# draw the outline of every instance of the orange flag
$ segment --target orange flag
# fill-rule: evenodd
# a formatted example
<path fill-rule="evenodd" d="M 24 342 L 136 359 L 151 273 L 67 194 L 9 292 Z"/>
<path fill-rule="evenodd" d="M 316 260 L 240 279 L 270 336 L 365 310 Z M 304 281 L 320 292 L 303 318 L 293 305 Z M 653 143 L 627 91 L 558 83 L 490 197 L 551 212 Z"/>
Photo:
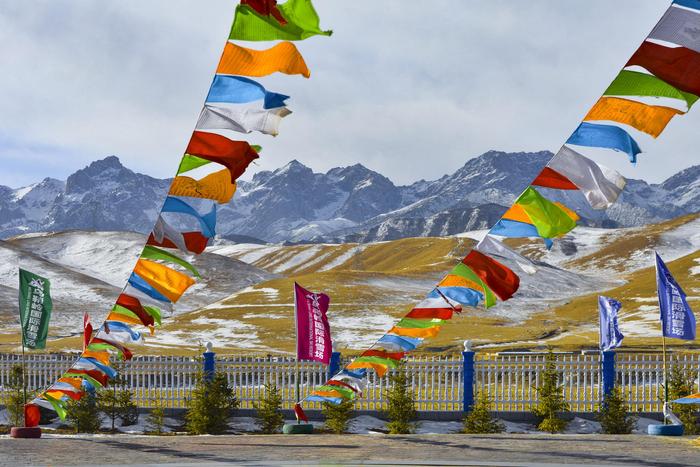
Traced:
<path fill-rule="evenodd" d="M 173 302 L 177 302 L 182 295 L 195 281 L 187 275 L 179 272 L 159 263 L 149 260 L 139 259 L 134 269 L 134 273 L 143 279 L 155 289 Z"/>
<path fill-rule="evenodd" d="M 599 120 L 612 121 L 629 125 L 656 138 L 660 135 L 673 116 L 685 113 L 679 110 L 662 106 L 653 106 L 630 100 L 612 97 L 601 97 L 598 101 L 585 117 L 583 121 L 594 121 Z"/>
<path fill-rule="evenodd" d="M 304 60 L 295 45 L 290 42 L 281 42 L 266 50 L 255 50 L 242 47 L 228 41 L 225 48 L 216 72 L 220 74 L 227 74 L 257 77 L 264 76 L 277 72 L 293 75 L 300 74 L 309 79 L 310 73 Z"/>
<path fill-rule="evenodd" d="M 208 175 L 200 180 L 196 180 L 187 176 L 176 176 L 171 185 L 169 195 L 211 199 L 221 203 L 227 203 L 234 195 L 236 188 L 236 184 L 231 182 L 231 176 L 228 169 L 224 169 Z"/>

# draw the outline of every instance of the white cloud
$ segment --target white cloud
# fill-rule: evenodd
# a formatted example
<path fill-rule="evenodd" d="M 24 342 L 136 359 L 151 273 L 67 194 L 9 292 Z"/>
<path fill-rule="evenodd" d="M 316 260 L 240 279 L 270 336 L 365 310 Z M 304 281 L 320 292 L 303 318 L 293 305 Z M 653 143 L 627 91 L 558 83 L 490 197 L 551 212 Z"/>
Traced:
<path fill-rule="evenodd" d="M 331 38 L 317 37 L 298 43 L 313 73 L 310 81 L 297 76 L 273 76 L 260 79 L 268 89 L 291 95 L 289 106 L 295 113 L 282 121 L 280 137 L 253 135 L 245 138 L 265 147 L 257 169 L 274 169 L 294 157 L 318 170 L 360 162 L 401 183 L 438 176 L 455 170 L 469 158 L 490 150 L 557 150 L 661 15 L 666 5 L 656 2 L 591 0 L 587 2 L 492 0 L 410 2 L 393 0 L 341 2 L 334 0 L 315 0 L 324 27 L 335 30 Z M 0 40 L 3 44 L 0 80 L 0 154 L 7 168 L 0 176 L 0 183 L 15 186 L 46 176 L 63 177 L 94 159 L 115 153 L 131 168 L 161 177 L 171 176 L 195 122 L 230 25 L 234 2 L 221 0 L 202 2 L 182 0 L 106 0 L 99 2 L 58 0 L 0 1 Z M 622 169 L 629 176 L 658 181 L 698 161 L 694 130 L 698 117 L 693 113 L 675 120 L 659 140 L 646 143 L 638 167 L 630 166 L 622 155 L 608 154 L 604 164 Z M 40 174 L 35 160 L 44 158 Z M 248 46 L 265 49 L 265 42 Z"/>

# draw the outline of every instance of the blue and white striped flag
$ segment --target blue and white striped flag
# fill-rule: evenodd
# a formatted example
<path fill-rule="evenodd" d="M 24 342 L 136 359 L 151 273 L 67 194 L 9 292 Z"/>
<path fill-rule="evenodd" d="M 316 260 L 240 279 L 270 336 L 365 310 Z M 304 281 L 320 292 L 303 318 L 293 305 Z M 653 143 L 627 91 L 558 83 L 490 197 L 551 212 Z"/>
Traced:
<path fill-rule="evenodd" d="M 598 300 L 599 304 L 600 330 L 600 349 L 603 351 L 611 350 L 620 346 L 624 338 L 623 334 L 619 331 L 617 314 L 621 307 L 621 303 L 614 299 L 600 295 Z"/>

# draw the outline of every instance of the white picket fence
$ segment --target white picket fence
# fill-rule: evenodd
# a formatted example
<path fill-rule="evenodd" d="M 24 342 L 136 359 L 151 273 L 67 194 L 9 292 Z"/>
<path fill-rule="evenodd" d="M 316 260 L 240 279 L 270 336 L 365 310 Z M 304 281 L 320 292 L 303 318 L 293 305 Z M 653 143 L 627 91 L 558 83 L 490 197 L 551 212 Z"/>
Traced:
<path fill-rule="evenodd" d="M 495 354 L 476 354 L 474 365 L 474 390 L 488 392 L 497 411 L 529 411 L 537 401 L 536 390 L 545 367 L 545 356 L 540 354 L 499 355 Z M 140 356 L 124 364 L 123 374 L 139 406 L 149 407 L 159 398 L 167 408 L 183 408 L 202 367 L 201 358 Z M 225 373 L 243 408 L 251 408 L 259 398 L 265 383 L 275 383 L 282 391 L 285 407 L 290 409 L 296 400 L 295 361 L 289 357 L 257 356 L 216 356 L 216 370 Z M 462 355 L 455 356 L 413 357 L 407 361 L 406 368 L 415 392 L 417 409 L 421 411 L 462 411 L 464 388 Z M 632 411 L 659 412 L 661 408 L 663 371 L 661 356 L 657 354 L 618 353 L 616 366 L 617 380 L 627 398 Z M 600 400 L 602 387 L 599 355 L 558 354 L 557 363 L 566 398 L 574 412 L 594 412 Z M 31 389 L 41 388 L 57 379 L 70 365 L 77 356 L 61 354 L 32 354 L 27 356 L 28 384 Z M 387 377 L 379 378 L 370 371 L 367 390 L 355 405 L 356 409 L 381 410 L 386 408 Z M 300 366 L 300 391 L 302 396 L 326 380 L 326 367 L 316 363 L 302 362 Z M 0 354 L 0 405 L 6 392 L 10 368 L 21 361 L 21 355 Z M 700 356 L 696 354 L 673 354 L 667 364 L 696 372 L 700 372 Z M 319 404 L 309 404 L 308 408 L 318 408 Z"/>

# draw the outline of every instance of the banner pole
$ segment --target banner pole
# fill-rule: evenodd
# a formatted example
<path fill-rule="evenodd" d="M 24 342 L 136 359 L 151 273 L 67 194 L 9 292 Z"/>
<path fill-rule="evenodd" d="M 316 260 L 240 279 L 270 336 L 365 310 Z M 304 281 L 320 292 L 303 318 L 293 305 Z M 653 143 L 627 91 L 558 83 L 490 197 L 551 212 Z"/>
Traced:
<path fill-rule="evenodd" d="M 660 320 L 661 325 L 662 337 L 662 362 L 663 372 L 664 402 L 668 404 L 668 380 L 667 375 L 666 352 L 665 338 L 664 327 L 664 321 L 662 316 Z M 654 263 L 655 267 L 656 278 L 657 286 L 657 293 L 659 305 L 660 313 L 662 308 L 660 291 L 659 284 L 659 274 L 658 261 L 656 257 L 659 254 L 655 252 L 655 259 Z M 664 414 L 664 425 L 668 423 Z"/>
<path fill-rule="evenodd" d="M 22 364 L 22 377 L 23 399 L 23 426 L 27 427 L 26 426 L 26 412 L 24 409 L 24 405 L 26 405 L 27 397 L 26 364 L 25 347 L 24 324 L 22 318 L 22 312 L 20 303 L 18 301 L 19 318 L 20 328 L 21 342 Z M 19 279 L 20 283 L 19 285 L 20 295 L 22 290 L 21 283 L 21 271 Z"/>
<path fill-rule="evenodd" d="M 294 282 L 293 299 L 294 297 L 294 317 L 295 321 L 296 341 L 296 348 L 295 371 L 295 395 L 297 403 L 301 400 L 300 393 L 300 377 L 299 354 L 299 331 L 298 327 L 299 325 L 297 315 L 298 312 L 297 307 L 297 294 L 296 290 L 297 286 L 296 282 Z M 302 423 L 298 416 L 297 419 L 297 424 Z"/>

